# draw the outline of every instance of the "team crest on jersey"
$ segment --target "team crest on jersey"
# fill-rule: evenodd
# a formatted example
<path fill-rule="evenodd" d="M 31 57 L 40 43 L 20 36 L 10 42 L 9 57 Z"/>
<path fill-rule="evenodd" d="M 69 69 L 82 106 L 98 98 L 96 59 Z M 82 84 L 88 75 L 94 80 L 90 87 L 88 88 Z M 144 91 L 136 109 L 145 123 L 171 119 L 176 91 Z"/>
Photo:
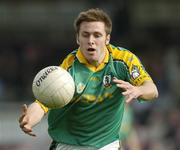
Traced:
<path fill-rule="evenodd" d="M 139 77 L 140 76 L 140 72 L 138 68 L 139 67 L 135 65 L 132 67 L 131 76 L 134 80 L 135 79 Z"/>
<path fill-rule="evenodd" d="M 111 75 L 105 75 L 103 78 L 103 84 L 106 88 L 107 87 L 111 85 L 112 77 Z"/>
<path fill-rule="evenodd" d="M 77 93 L 82 93 L 85 87 L 85 85 L 84 84 L 80 82 L 77 86 Z"/>

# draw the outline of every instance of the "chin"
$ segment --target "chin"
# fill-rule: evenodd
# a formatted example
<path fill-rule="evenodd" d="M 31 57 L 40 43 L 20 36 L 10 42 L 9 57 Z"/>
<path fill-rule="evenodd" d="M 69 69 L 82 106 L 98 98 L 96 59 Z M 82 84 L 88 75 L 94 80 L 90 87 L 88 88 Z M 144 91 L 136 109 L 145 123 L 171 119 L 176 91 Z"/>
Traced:
<path fill-rule="evenodd" d="M 88 61 L 90 64 L 94 64 L 98 61 L 93 59 L 92 59 L 88 59 Z"/>

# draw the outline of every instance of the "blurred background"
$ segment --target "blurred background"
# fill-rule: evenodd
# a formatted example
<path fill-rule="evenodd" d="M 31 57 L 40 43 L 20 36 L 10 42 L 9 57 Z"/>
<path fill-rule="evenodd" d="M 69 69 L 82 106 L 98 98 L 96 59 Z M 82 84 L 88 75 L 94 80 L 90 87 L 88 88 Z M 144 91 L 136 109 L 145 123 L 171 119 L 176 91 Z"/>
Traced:
<path fill-rule="evenodd" d="M 81 0 L 30 0 L 1 0 L 0 3 L 0 150 L 48 150 L 51 141 L 47 133 L 47 118 L 45 117 L 40 124 L 35 127 L 34 131 L 38 137 L 30 137 L 22 132 L 19 128 L 18 119 L 21 111 L 21 107 L 24 103 L 29 104 L 34 100 L 31 88 L 33 78 L 38 71 L 43 68 L 50 65 L 59 65 L 64 57 L 70 52 L 77 47 L 73 25 L 73 21 L 80 11 L 90 8 L 98 7 L 103 9 L 111 16 L 113 23 L 113 30 L 111 40 L 111 44 L 123 47 L 128 49 L 135 53 L 140 59 L 158 87 L 160 96 L 156 101 L 142 104 L 135 102 L 130 105 L 130 119 L 133 124 L 130 125 L 136 138 L 126 138 L 125 150 L 180 150 L 180 56 L 179 52 L 180 46 L 180 0 L 112 0 L 91 0 L 87 1 Z M 138 145 L 136 149 L 134 145 Z"/>

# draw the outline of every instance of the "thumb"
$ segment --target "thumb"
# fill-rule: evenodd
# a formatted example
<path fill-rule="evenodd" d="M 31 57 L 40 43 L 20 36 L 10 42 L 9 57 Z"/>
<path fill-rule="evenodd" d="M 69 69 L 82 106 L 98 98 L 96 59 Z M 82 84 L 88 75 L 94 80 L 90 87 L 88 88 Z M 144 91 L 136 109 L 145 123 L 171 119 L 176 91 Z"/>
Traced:
<path fill-rule="evenodd" d="M 25 104 L 21 106 L 21 116 L 20 114 L 19 121 L 21 127 L 21 125 L 23 120 L 27 112 L 27 105 Z M 24 124 L 24 123 L 23 122 L 23 124 Z"/>
<path fill-rule="evenodd" d="M 22 111 L 25 115 L 27 111 L 27 107 L 28 108 L 26 104 L 25 103 L 22 107 Z"/>

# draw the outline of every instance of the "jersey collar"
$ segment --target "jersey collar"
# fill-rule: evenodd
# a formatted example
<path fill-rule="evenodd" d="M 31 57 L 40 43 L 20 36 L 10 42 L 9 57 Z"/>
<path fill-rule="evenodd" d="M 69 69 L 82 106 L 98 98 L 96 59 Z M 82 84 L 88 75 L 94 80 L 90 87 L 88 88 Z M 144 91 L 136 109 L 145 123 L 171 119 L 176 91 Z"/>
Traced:
<path fill-rule="evenodd" d="M 94 71 L 98 71 L 104 68 L 105 64 L 108 63 L 109 59 L 109 52 L 107 48 L 106 48 L 105 52 L 106 50 L 105 56 L 101 64 L 100 63 L 98 67 L 96 67 L 94 66 L 88 63 L 88 62 L 85 58 L 80 50 L 79 48 L 76 54 L 76 56 L 80 63 L 85 64 L 90 70 Z"/>

